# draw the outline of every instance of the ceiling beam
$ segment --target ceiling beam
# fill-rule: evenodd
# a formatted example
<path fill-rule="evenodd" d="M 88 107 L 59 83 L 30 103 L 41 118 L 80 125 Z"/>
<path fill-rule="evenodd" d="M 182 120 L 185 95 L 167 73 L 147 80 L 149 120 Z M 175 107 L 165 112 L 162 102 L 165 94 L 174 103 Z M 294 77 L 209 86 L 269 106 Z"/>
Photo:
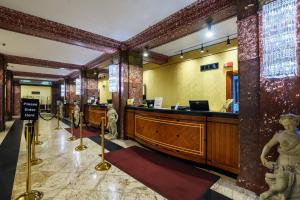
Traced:
<path fill-rule="evenodd" d="M 117 53 L 119 52 L 115 52 L 111 54 L 106 53 L 104 54 L 103 54 L 95 59 L 86 64 L 86 68 L 88 69 L 92 69 L 95 68 L 102 63 L 108 61 L 106 60 L 111 60 L 113 56 Z"/>
<path fill-rule="evenodd" d="M 121 43 L 119 41 L 103 36 L 99 35 L 76 28 L 52 21 L 24 13 L 11 9 L 1 6 L 0 7 L 0 28 L 11 31 L 47 39 L 74 45 L 95 50 L 103 52 L 110 53 L 121 47 Z"/>
<path fill-rule="evenodd" d="M 148 54 L 149 54 L 148 57 L 144 57 L 144 60 L 150 63 L 153 63 L 161 65 L 167 63 L 169 59 L 169 56 L 167 56 L 163 54 L 157 53 L 153 51 L 149 51 Z"/>
<path fill-rule="evenodd" d="M 133 49 L 142 48 L 146 47 L 150 49 L 157 47 L 185 36 L 195 32 L 203 28 L 207 27 L 207 21 L 210 20 L 214 23 L 220 22 L 231 17 L 235 16 L 237 12 L 236 0 L 197 0 L 197 1 L 173 14 L 163 20 L 152 26 L 135 36 L 125 42 L 129 49 Z"/>
<path fill-rule="evenodd" d="M 57 75 L 49 74 L 39 73 L 25 72 L 13 71 L 13 75 L 15 76 L 30 77 L 42 78 L 47 79 L 47 78 L 56 79 L 61 79 L 65 77 L 66 76 L 61 75 Z"/>
<path fill-rule="evenodd" d="M 45 60 L 38 59 L 25 57 L 9 55 L 5 55 L 6 58 L 8 63 L 24 65 L 34 66 L 38 67 L 51 68 L 59 69 L 62 68 L 74 70 L 80 70 L 83 66 L 84 65 L 79 65 L 67 63 L 53 61 Z"/>

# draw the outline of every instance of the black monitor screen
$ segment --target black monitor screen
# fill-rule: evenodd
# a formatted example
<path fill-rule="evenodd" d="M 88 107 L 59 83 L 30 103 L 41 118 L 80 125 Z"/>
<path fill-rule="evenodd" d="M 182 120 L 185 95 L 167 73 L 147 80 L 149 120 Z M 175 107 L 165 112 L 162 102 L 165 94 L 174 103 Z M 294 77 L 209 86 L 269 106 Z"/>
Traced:
<path fill-rule="evenodd" d="M 193 101 L 189 101 L 190 107 L 191 110 L 204 111 L 209 111 L 209 104 L 207 100 L 197 100 Z"/>
<path fill-rule="evenodd" d="M 147 104 L 148 109 L 149 108 L 153 108 L 154 106 L 154 101 L 156 100 L 146 100 Z"/>

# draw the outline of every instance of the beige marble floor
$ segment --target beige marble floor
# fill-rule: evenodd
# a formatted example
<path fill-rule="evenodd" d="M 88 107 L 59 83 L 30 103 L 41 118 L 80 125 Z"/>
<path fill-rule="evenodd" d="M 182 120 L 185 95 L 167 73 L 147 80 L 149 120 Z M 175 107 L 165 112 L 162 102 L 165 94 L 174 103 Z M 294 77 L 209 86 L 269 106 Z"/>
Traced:
<path fill-rule="evenodd" d="M 89 139 L 84 139 L 84 144 L 88 145 L 88 149 L 82 152 L 75 151 L 74 148 L 78 145 L 79 141 L 70 142 L 66 140 L 71 135 L 63 129 L 58 131 L 53 130 L 56 125 L 55 119 L 49 122 L 40 120 L 40 140 L 45 143 L 37 147 L 37 156 L 43 160 L 42 164 L 33 167 L 32 172 L 33 184 L 32 189 L 41 191 L 45 194 L 43 199 L 53 199 L 62 200 L 66 199 L 79 200 L 91 199 L 116 200 L 122 199 L 127 200 L 155 200 L 165 199 L 133 178 L 113 166 L 108 172 L 96 172 L 94 169 L 95 165 L 101 161 L 99 156 L 100 150 L 100 146 Z M 25 191 L 25 185 L 26 175 L 24 165 L 26 154 L 25 141 L 23 136 L 22 138 L 14 185 L 12 199 L 14 199 L 20 194 Z"/>
<path fill-rule="evenodd" d="M 37 157 L 43 159 L 43 163 L 33 167 L 33 174 L 32 172 L 33 184 L 32 189 L 38 190 L 44 193 L 44 199 L 53 199 L 62 200 L 66 199 L 79 200 L 87 199 L 124 200 L 160 200 L 165 198 L 160 195 L 120 170 L 114 166 L 107 172 L 97 172 L 93 169 L 100 160 L 99 156 L 100 150 L 100 146 L 92 141 L 85 138 L 84 142 L 89 148 L 81 153 L 73 149 L 78 145 L 79 141 L 70 142 L 66 140 L 71 135 L 63 129 L 55 132 L 56 123 L 55 119 L 49 122 L 40 119 L 40 139 L 44 143 L 37 147 Z M 240 200 L 240 199 L 247 200 L 257 199 L 256 195 L 235 185 L 235 180 L 222 175 L 221 178 L 217 183 L 212 186 L 212 189 L 230 198 Z M 22 138 L 14 185 L 12 199 L 14 199 L 20 194 L 25 191 L 25 186 L 26 174 L 23 166 L 26 156 L 25 140 L 23 136 Z M 135 141 L 127 140 L 112 140 L 124 148 L 135 145 L 139 145 Z M 68 127 L 67 125 L 63 124 L 63 127 Z"/>

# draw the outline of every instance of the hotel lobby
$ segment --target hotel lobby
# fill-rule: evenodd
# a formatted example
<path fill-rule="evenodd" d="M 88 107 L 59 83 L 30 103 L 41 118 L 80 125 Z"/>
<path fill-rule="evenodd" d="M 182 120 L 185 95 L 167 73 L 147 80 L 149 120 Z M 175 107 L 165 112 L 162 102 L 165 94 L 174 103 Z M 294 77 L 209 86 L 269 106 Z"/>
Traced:
<path fill-rule="evenodd" d="M 86 200 L 231 200 L 300 200 L 300 76 L 300 25 L 300 0 L 109 0 L 66 0 L 38 1 L 0 0 L 0 200 Z"/>

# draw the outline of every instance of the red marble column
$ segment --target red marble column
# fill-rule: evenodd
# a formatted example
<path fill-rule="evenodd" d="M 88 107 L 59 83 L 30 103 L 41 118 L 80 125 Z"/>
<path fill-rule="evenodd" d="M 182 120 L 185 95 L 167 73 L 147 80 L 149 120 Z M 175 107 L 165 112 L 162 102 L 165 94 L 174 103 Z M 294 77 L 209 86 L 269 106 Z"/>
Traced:
<path fill-rule="evenodd" d="M 119 58 L 119 88 L 118 92 L 114 92 L 112 96 L 113 103 L 114 107 L 118 113 L 119 117 L 118 126 L 119 137 L 124 139 L 125 117 L 125 112 L 128 98 L 135 98 L 135 104 L 140 104 L 142 101 L 143 74 L 142 62 L 142 58 L 141 54 L 137 53 L 129 52 L 125 50 L 122 51 L 120 51 Z"/>
<path fill-rule="evenodd" d="M 52 98 L 51 103 L 51 111 L 52 113 L 56 113 L 57 111 L 57 101 L 59 100 L 63 100 L 60 97 L 60 84 L 58 83 L 53 83 L 52 87 L 51 88 L 52 97 L 51 100 Z"/>
<path fill-rule="evenodd" d="M 238 38 L 239 42 L 238 47 L 239 74 L 240 78 L 240 111 L 239 115 L 240 123 L 240 172 L 237 183 L 243 187 L 258 193 L 262 191 L 265 187 L 264 180 L 264 171 L 260 163 L 259 156 L 261 152 L 259 145 L 260 135 L 259 137 L 260 119 L 260 78 L 259 45 L 258 34 L 259 32 L 258 27 L 259 23 L 257 12 L 258 5 L 256 1 L 248 2 L 250 1 L 238 1 Z M 249 3 L 254 3 L 256 6 L 246 9 L 245 8 Z"/>
<path fill-rule="evenodd" d="M 261 74 L 262 66 L 262 23 L 260 11 L 257 10 L 258 6 L 251 7 L 250 9 L 245 10 L 245 4 L 255 3 L 257 6 L 257 1 L 246 2 L 238 1 L 238 37 L 239 41 L 238 52 L 240 80 L 240 167 L 241 171 L 238 178 L 238 185 L 258 193 L 264 192 L 267 188 L 264 178 L 265 176 L 266 168 L 261 165 L 260 156 L 263 146 L 267 143 L 276 132 L 284 128 L 280 126 L 278 121 L 281 114 L 289 113 L 300 114 L 300 66 L 298 76 L 277 79 L 267 79 Z M 298 44 L 297 53 L 300 53 L 300 0 L 298 0 L 297 7 L 298 12 L 297 17 L 298 21 L 297 40 Z M 276 160 L 277 155 L 275 150 L 270 154 L 268 159 Z M 298 56 L 298 65 L 300 65 L 300 61 Z"/>
<path fill-rule="evenodd" d="M 21 88 L 20 84 L 16 81 L 14 81 L 13 86 L 13 115 L 18 116 L 20 116 L 21 94 Z"/>
<path fill-rule="evenodd" d="M 0 54 L 0 131 L 6 130 L 5 129 L 5 113 L 6 109 L 5 104 L 5 73 L 7 65 L 7 62 L 4 56 Z"/>
<path fill-rule="evenodd" d="M 6 71 L 6 114 L 7 120 L 11 120 L 12 119 L 13 109 L 13 76 L 12 71 Z"/>

